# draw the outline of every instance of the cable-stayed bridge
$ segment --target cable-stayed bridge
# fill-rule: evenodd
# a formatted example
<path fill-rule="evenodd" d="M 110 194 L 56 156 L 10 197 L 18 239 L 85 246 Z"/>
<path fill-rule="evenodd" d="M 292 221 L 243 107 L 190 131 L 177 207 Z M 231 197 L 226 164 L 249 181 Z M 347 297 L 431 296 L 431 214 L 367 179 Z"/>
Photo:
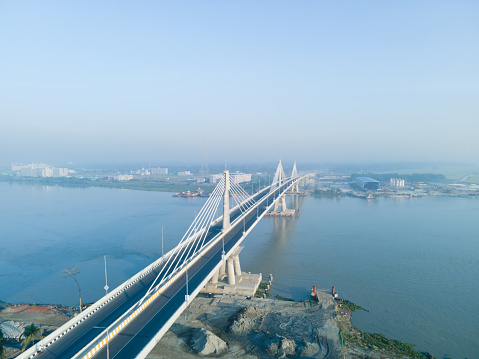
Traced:
<path fill-rule="evenodd" d="M 94 358 L 116 358 L 120 359 L 145 358 L 169 328 L 210 279 L 216 277 L 227 260 L 230 265 L 230 257 L 244 239 L 267 212 L 277 208 L 279 202 L 282 209 L 286 211 L 284 196 L 287 191 L 297 190 L 297 184 L 303 177 L 298 176 L 295 163 L 291 177 L 286 177 L 280 161 L 271 185 L 250 196 L 244 189 L 232 180 L 227 170 L 179 243 L 175 248 L 154 262 L 32 347 L 17 357 L 23 359 L 30 358 L 34 359 L 67 358 L 83 359 Z M 222 215 L 218 215 L 222 207 Z M 234 205 L 231 209 L 230 200 Z"/>

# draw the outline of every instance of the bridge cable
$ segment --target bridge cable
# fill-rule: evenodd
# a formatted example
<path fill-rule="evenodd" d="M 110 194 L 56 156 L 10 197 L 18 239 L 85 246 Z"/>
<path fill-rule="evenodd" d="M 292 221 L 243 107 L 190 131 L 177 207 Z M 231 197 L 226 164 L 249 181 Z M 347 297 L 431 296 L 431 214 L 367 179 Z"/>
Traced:
<path fill-rule="evenodd" d="M 241 186 L 234 181 L 230 180 L 232 192 L 236 195 L 233 197 L 238 206 L 242 213 L 243 213 L 253 206 L 256 202 Z"/>
<path fill-rule="evenodd" d="M 170 255 L 145 295 L 138 303 L 141 304 L 147 296 L 151 293 L 152 289 L 162 274 L 163 276 L 159 282 L 158 286 L 162 284 L 166 276 L 172 273 L 177 269 L 184 254 L 187 248 L 190 248 L 189 254 L 193 245 L 201 236 L 197 236 L 198 231 L 205 230 L 203 224 L 217 212 L 219 201 L 221 198 L 221 194 L 224 193 L 224 179 L 221 179 L 215 189 L 202 208 L 199 213 L 182 238 L 179 243 L 175 248 L 173 253 Z M 180 254 L 181 254 L 173 270 L 170 270 Z M 207 227 L 211 226 L 211 220 Z M 208 231 L 204 231 L 205 237 Z"/>
<path fill-rule="evenodd" d="M 193 228 L 186 233 L 184 237 L 188 239 L 184 242 L 188 244 L 183 246 L 182 251 L 180 248 L 173 261 L 177 259 L 180 251 L 181 253 L 179 259 L 175 266 L 171 272 L 174 272 L 178 267 L 180 265 L 180 261 L 183 257 L 188 248 L 190 249 L 188 252 L 187 257 L 191 251 L 191 248 L 199 237 L 196 235 L 199 231 L 203 230 L 204 224 L 209 216 L 208 213 L 213 212 L 213 216 L 218 209 L 214 207 L 217 201 L 215 201 L 221 194 L 224 190 L 224 183 L 221 181 L 217 187 L 213 192 L 209 199 L 205 204 L 195 220 Z M 168 268 L 167 272 L 169 272 L 173 262 L 172 262 Z"/>
<path fill-rule="evenodd" d="M 152 289 L 162 274 L 163 276 L 159 283 L 160 286 L 165 277 L 174 271 L 177 267 L 186 250 L 190 245 L 193 239 L 195 239 L 193 232 L 196 233 L 197 231 L 198 223 L 204 215 L 205 210 L 209 210 L 211 205 L 212 201 L 216 196 L 213 194 L 208 200 L 205 204 L 200 212 L 192 223 L 180 242 L 176 247 L 173 253 L 168 259 L 160 271 L 155 280 L 150 287 L 148 291 L 140 302 L 141 303 L 152 290 Z M 217 188 L 221 192 L 222 183 L 219 183 L 217 187 L 214 192 L 215 192 Z M 178 261 L 175 267 L 170 271 L 171 267 L 178 258 Z"/>

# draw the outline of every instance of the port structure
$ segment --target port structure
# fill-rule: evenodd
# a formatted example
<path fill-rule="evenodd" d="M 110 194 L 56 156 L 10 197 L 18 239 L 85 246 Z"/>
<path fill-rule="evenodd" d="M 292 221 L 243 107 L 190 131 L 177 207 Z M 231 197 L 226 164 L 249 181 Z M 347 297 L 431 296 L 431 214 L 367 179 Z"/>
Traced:
<path fill-rule="evenodd" d="M 275 205 L 302 177 L 298 176 L 286 178 L 280 162 L 276 173 L 280 173 L 271 185 L 250 196 L 236 183 L 229 176 L 229 172 L 225 171 L 223 177 L 177 246 L 90 306 L 52 333 L 18 356 L 19 359 L 34 359 L 66 358 L 81 359 L 114 357 L 118 359 L 144 359 L 168 329 L 187 307 L 209 280 L 222 272 L 229 271 L 228 284 L 232 285 L 238 283 L 236 273 L 242 273 L 239 262 L 240 245 L 253 228 Z M 229 205 L 230 192 L 236 204 L 232 209 Z M 222 216 L 217 217 L 217 210 L 223 206 Z"/>

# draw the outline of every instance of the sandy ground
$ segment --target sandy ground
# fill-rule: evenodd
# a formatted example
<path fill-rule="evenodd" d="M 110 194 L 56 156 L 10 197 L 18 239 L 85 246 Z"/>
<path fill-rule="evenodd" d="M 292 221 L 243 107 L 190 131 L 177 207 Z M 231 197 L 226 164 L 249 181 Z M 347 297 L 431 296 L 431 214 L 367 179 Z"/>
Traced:
<path fill-rule="evenodd" d="M 334 304 L 330 295 L 324 295 L 319 304 L 306 302 L 289 302 L 277 300 L 261 299 L 245 299 L 241 297 L 218 296 L 214 298 L 196 298 L 160 341 L 147 358 L 152 359 L 181 359 L 193 358 L 198 356 L 191 344 L 191 338 L 196 328 L 204 328 L 212 332 L 228 344 L 228 352 L 216 356 L 222 358 L 271 358 L 300 356 L 312 358 L 339 358 L 340 340 L 338 334 L 339 330 L 335 321 Z"/>
<path fill-rule="evenodd" d="M 251 359 L 256 358 L 298 358 L 344 359 L 361 358 L 389 359 L 405 358 L 374 349 L 350 345 L 342 346 L 339 331 L 340 326 L 345 330 L 352 328 L 350 311 L 339 309 L 329 293 L 318 292 L 319 302 L 288 302 L 288 301 L 230 296 L 217 296 L 213 298 L 199 297 L 194 299 L 190 305 L 167 332 L 146 359 L 187 359 L 202 356 L 209 351 L 208 357 L 215 357 L 228 359 L 237 358 Z M 31 306 L 27 305 L 4 305 L 0 304 L 0 323 L 9 320 L 19 322 L 23 327 L 32 323 L 48 332 L 52 331 L 70 319 L 74 309 L 60 306 L 48 305 Z M 15 349 L 7 348 L 8 357 L 14 355 Z M 203 339 L 204 332 L 209 333 Z"/>
<path fill-rule="evenodd" d="M 72 318 L 66 314 L 72 311 L 68 309 L 60 306 L 48 305 L 38 305 L 34 306 L 26 305 L 12 305 L 0 311 L 0 322 L 8 320 L 13 320 L 28 325 L 32 323 L 46 330 L 54 330 Z"/>
<path fill-rule="evenodd" d="M 49 333 L 70 320 L 73 310 L 62 306 L 48 305 L 37 305 L 33 306 L 27 305 L 6 305 L 2 303 L 0 313 L 0 323 L 11 320 L 19 323 L 23 327 L 24 327 L 33 323 L 38 327 L 44 330 L 45 333 Z M 19 343 L 15 345 L 6 347 L 6 353 L 7 357 L 10 357 L 19 351 Z"/>

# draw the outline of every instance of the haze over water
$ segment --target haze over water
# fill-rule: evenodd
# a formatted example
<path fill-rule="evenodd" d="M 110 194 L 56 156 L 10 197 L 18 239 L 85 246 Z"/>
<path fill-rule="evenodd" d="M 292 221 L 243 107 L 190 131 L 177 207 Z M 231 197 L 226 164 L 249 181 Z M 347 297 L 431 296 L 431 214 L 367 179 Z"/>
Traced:
<path fill-rule="evenodd" d="M 341 296 L 370 310 L 353 313 L 353 323 L 363 330 L 382 333 L 389 337 L 417 344 L 417 349 L 426 350 L 439 357 L 446 353 L 455 358 L 475 358 L 479 352 L 478 314 L 473 310 L 478 307 L 479 243 L 477 239 L 479 207 L 478 200 L 454 198 L 381 199 L 370 202 L 353 198 L 323 199 L 308 197 L 294 201 L 301 210 L 301 216 L 293 219 L 264 218 L 244 242 L 245 247 L 240 257 L 243 270 L 274 275 L 273 293 L 300 300 L 308 298 L 312 284 L 327 289 L 335 285 Z M 0 300 L 11 302 L 55 303 L 76 306 L 78 298 L 74 282 L 62 276 L 61 269 L 73 264 L 81 268 L 79 278 L 84 302 L 95 301 L 104 294 L 103 256 L 107 255 L 109 287 L 113 288 L 161 256 L 161 226 L 165 228 L 165 252 L 176 245 L 203 204 L 205 199 L 172 198 L 171 193 L 149 192 L 95 188 L 82 189 L 0 183 L 0 236 L 2 243 L 0 254 Z"/>

